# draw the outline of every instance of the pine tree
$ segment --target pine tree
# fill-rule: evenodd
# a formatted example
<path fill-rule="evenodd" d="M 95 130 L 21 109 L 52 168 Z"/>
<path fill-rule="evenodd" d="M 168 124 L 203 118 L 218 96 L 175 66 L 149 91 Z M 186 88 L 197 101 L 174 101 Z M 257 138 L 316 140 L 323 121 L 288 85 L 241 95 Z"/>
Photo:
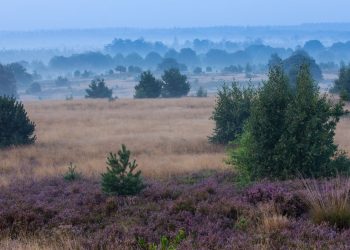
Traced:
<path fill-rule="evenodd" d="M 179 69 L 170 69 L 165 71 L 163 76 L 162 77 L 164 83 L 162 92 L 162 96 L 165 97 L 180 97 L 185 96 L 189 93 L 190 89 L 190 85 L 188 81 L 187 80 L 187 76 L 180 73 Z"/>
<path fill-rule="evenodd" d="M 112 98 L 113 91 L 106 86 L 104 79 L 94 79 L 96 80 L 92 80 L 91 84 L 89 85 L 89 89 L 86 89 L 86 94 L 87 92 L 86 98 Z"/>
<path fill-rule="evenodd" d="M 0 97 L 0 148 L 3 148 L 11 146 L 24 145 L 35 143 L 36 137 L 34 134 L 35 128 L 35 124 L 29 120 L 27 113 L 24 108 L 23 104 L 12 97 Z"/>
<path fill-rule="evenodd" d="M 141 74 L 140 80 L 139 84 L 135 86 L 135 98 L 157 98 L 160 96 L 163 84 L 161 80 L 156 79 L 150 71 L 146 71 Z"/>
<path fill-rule="evenodd" d="M 127 149 L 125 145 L 122 145 L 121 150 L 118 151 L 118 155 L 111 153 L 107 159 L 107 173 L 102 174 L 102 184 L 101 182 L 103 192 L 112 195 L 136 195 L 145 187 L 141 178 L 141 171 L 134 172 L 137 167 L 136 161 L 134 160 L 130 163 L 130 156 L 131 152 Z"/>

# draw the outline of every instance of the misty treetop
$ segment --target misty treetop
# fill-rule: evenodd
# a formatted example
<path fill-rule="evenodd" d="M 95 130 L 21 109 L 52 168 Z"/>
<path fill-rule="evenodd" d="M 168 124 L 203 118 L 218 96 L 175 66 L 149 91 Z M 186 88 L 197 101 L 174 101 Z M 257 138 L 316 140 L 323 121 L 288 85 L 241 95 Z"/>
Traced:
<path fill-rule="evenodd" d="M 10 96 L 14 97 L 17 96 L 17 92 L 16 81 L 14 74 L 7 67 L 0 64 L 0 96 Z"/>

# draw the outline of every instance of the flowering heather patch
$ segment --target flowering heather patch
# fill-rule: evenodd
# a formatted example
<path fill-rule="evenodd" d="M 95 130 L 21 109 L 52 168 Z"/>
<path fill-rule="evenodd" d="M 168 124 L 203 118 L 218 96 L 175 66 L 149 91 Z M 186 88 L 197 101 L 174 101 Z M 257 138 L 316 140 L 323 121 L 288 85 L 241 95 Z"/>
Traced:
<path fill-rule="evenodd" d="M 165 181 L 148 180 L 147 186 L 139 195 L 131 197 L 108 197 L 101 192 L 99 180 L 82 178 L 74 182 L 68 182 L 60 178 L 52 178 L 36 182 L 16 183 L 0 191 L 0 227 L 1 237 L 15 238 L 23 235 L 30 236 L 43 235 L 54 238 L 56 234 L 64 233 L 77 240 L 83 249 L 141 249 L 150 244 L 159 244 L 161 237 L 175 239 L 180 229 L 187 236 L 177 245 L 179 249 L 245 249 L 334 248 L 350 248 L 350 230 L 339 230 L 326 224 L 317 225 L 310 221 L 307 208 L 300 193 L 303 189 L 302 185 L 296 181 L 270 183 L 266 182 L 258 183 L 244 190 L 237 189 L 232 181 L 234 179 L 231 172 L 204 172 L 187 176 L 181 176 Z M 264 230 L 261 208 L 263 204 L 273 205 L 276 209 L 276 218 L 289 218 L 282 221 L 271 221 L 278 226 L 278 230 Z"/>

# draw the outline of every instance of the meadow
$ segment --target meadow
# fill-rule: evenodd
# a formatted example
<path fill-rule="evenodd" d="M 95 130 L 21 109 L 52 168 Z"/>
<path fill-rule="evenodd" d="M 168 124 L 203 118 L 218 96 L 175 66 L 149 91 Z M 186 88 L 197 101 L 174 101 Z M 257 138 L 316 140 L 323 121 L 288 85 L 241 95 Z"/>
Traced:
<path fill-rule="evenodd" d="M 179 230 L 184 230 L 186 238 L 178 245 L 178 249 L 274 249 L 340 248 L 349 245 L 348 238 L 350 230 L 339 231 L 331 226 L 311 224 L 306 206 L 299 196 L 305 191 L 303 185 L 297 181 L 257 183 L 243 190 L 234 185 L 234 172 L 224 164 L 225 148 L 208 144 L 207 137 L 211 134 L 214 124 L 210 119 L 215 98 L 197 98 L 138 100 L 124 99 L 114 100 L 28 101 L 25 106 L 31 119 L 37 124 L 37 141 L 34 145 L 0 150 L 0 179 L 2 188 L 0 194 L 0 249 L 149 249 L 148 244 L 158 244 L 162 235 L 174 239 Z M 99 180 L 106 167 L 106 157 L 109 152 L 117 152 L 123 142 L 127 145 L 142 171 L 148 186 L 141 194 L 135 197 L 108 197 L 101 193 Z M 342 149 L 350 151 L 350 118 L 344 117 L 338 125 L 336 141 Z M 66 182 L 62 177 L 71 161 L 84 178 L 75 182 Z"/>

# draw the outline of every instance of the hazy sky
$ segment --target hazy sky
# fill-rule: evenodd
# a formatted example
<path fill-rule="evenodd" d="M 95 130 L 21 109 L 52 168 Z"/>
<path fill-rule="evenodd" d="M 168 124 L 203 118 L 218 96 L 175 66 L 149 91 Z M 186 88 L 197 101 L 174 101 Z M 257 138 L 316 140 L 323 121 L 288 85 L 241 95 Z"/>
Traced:
<path fill-rule="evenodd" d="M 74 28 L 121 27 L 183 27 L 229 25 L 283 25 L 316 22 L 350 22 L 349 8 L 350 10 L 350 0 L 219 0 L 0 0 L 1 5 L 0 12 L 0 30 L 26 30 L 41 29 Z"/>

